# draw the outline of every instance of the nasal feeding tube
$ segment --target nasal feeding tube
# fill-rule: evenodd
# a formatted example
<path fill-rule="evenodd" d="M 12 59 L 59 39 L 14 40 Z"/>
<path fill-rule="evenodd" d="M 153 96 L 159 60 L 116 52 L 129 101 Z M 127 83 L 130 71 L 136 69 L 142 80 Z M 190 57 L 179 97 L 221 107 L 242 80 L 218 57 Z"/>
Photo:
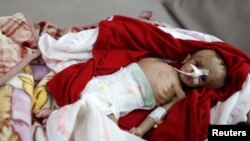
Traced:
<path fill-rule="evenodd" d="M 179 70 L 176 68 L 175 69 L 179 72 L 189 76 L 193 77 L 193 82 L 194 84 L 198 84 L 199 77 L 205 75 L 207 76 L 209 72 L 209 70 L 204 69 L 200 69 L 195 66 L 191 64 L 189 65 L 193 68 L 193 72 L 189 73 Z"/>

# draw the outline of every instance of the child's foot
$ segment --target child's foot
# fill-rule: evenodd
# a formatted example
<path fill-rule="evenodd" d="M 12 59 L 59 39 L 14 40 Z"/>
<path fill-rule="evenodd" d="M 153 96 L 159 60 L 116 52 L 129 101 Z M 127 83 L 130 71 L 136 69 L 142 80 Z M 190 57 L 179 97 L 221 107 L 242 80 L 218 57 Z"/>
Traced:
<path fill-rule="evenodd" d="M 49 116 L 53 111 L 52 109 L 43 109 L 35 113 L 35 117 L 42 120 L 42 124 L 45 125 Z"/>

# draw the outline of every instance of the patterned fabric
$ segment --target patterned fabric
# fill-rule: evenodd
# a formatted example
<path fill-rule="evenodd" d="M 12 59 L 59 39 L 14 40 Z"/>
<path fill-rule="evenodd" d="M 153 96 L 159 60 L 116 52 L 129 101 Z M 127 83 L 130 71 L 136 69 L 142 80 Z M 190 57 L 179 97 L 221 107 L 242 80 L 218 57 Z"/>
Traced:
<path fill-rule="evenodd" d="M 33 92 L 34 82 L 31 70 L 29 66 L 25 67 L 23 71 L 17 74 L 4 85 L 0 87 L 0 99 L 1 107 L 0 105 L 1 110 L 0 115 L 0 134 L 1 132 L 0 140 L 2 141 L 15 140 L 28 141 L 32 141 L 30 129 L 31 129 L 31 116 L 32 100 L 32 96 Z"/>
<path fill-rule="evenodd" d="M 40 56 L 41 54 L 39 50 L 37 50 L 38 38 L 42 33 L 48 33 L 56 39 L 69 32 L 78 32 L 82 30 L 95 27 L 95 25 L 79 25 L 69 26 L 64 29 L 58 27 L 48 21 L 41 21 L 35 24 L 32 23 L 28 17 L 22 13 L 17 13 L 10 16 L 0 17 L 0 104 L 0 141 L 34 141 L 32 140 L 41 141 L 47 141 L 46 133 L 39 119 L 32 116 L 37 111 L 44 108 L 51 108 L 55 106 L 54 102 L 46 89 L 46 83 L 53 77 L 55 73 L 49 70 Z"/>
<path fill-rule="evenodd" d="M 21 13 L 16 14 L 11 16 L 0 17 L 0 85 L 1 83 L 0 92 L 0 104 L 1 102 L 0 111 L 0 141 L 13 141 L 17 140 L 26 141 L 32 141 L 31 128 L 31 118 L 32 100 L 35 83 L 30 66 L 26 66 L 29 62 L 36 57 L 39 53 L 35 52 L 36 50 L 37 38 L 34 33 L 33 27 L 30 23 L 28 19 Z"/>
<path fill-rule="evenodd" d="M 38 37 L 34 32 L 34 28 L 33 25 L 25 15 L 21 13 L 18 13 L 12 16 L 0 17 L 0 25 L 2 34 L 9 38 L 16 44 L 25 49 L 25 48 L 36 49 Z"/>
<path fill-rule="evenodd" d="M 33 58 L 40 54 L 38 54 L 34 56 L 29 56 L 36 52 L 37 41 L 37 37 L 35 34 L 33 26 L 29 21 L 23 14 L 19 13 L 15 14 L 16 15 L 4 17 L 0 17 L 0 76 L 8 75 L 8 73 L 12 68 L 17 70 L 21 70 L 25 65 L 25 64 L 20 68 L 18 68 L 17 64 L 21 62 L 26 61 L 25 57 L 33 57 L 29 60 L 35 59 Z M 11 77 L 9 76 L 3 80 L 5 78 L 1 76 L 0 80 L 1 84 L 5 81 Z M 25 63 L 28 64 L 29 62 Z M 17 73 L 17 71 L 14 72 Z M 12 75 L 13 77 L 13 72 Z"/>

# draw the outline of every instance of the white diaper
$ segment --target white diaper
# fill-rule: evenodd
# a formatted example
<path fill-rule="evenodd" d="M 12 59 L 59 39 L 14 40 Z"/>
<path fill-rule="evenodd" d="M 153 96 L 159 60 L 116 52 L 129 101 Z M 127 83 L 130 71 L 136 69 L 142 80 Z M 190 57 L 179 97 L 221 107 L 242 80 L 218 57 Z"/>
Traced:
<path fill-rule="evenodd" d="M 154 108 L 155 104 L 155 100 L 153 96 L 152 91 L 143 72 L 135 62 L 127 67 L 121 69 L 117 72 L 113 74 L 109 75 L 94 77 L 87 85 L 85 89 L 81 94 L 82 98 L 87 97 L 102 111 L 107 115 L 113 113 L 117 119 L 136 109 Z"/>

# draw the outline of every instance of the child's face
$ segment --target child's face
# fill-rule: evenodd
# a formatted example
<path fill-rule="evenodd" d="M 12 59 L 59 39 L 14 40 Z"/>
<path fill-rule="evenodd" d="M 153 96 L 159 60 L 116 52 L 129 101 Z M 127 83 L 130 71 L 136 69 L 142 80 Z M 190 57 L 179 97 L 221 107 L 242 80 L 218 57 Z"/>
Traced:
<path fill-rule="evenodd" d="M 184 64 L 181 68 L 181 71 L 184 71 L 189 73 L 193 72 L 193 68 L 189 65 L 191 64 L 195 66 L 200 69 L 204 69 L 209 71 L 208 75 L 204 75 L 200 76 L 198 80 L 198 84 L 194 84 L 193 77 L 185 75 L 181 73 L 180 76 L 181 81 L 186 85 L 190 87 L 197 87 L 202 86 L 215 87 L 216 84 L 219 79 L 222 79 L 220 75 L 221 75 L 222 68 L 220 66 L 220 60 L 213 55 L 209 50 L 201 50 L 203 51 L 199 51 L 194 54 L 190 56 L 190 58 L 184 60 Z"/>

